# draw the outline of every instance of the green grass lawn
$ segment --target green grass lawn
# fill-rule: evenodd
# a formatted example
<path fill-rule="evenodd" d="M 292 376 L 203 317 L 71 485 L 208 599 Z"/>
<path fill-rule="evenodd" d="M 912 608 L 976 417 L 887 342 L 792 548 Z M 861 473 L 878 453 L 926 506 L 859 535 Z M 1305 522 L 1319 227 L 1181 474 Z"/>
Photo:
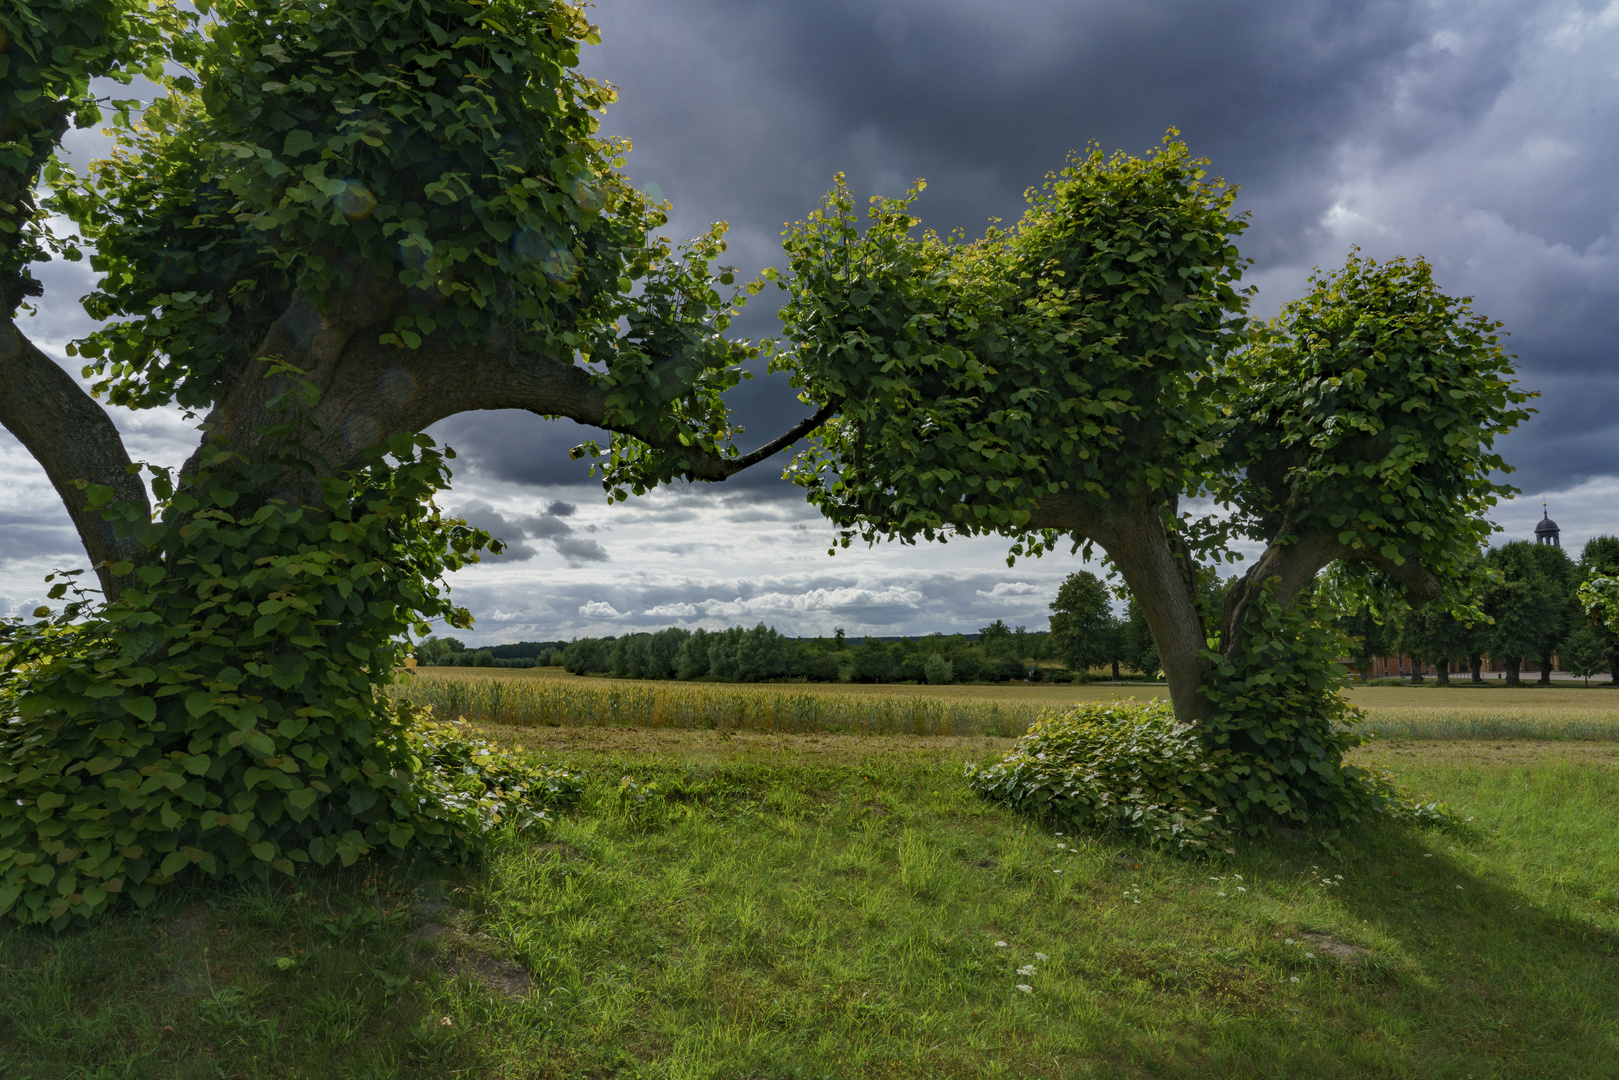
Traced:
<path fill-rule="evenodd" d="M 76 934 L 0 929 L 0 1077 L 753 1077 L 1614 1077 L 1619 1048 L 1619 745 L 1576 741 L 1380 741 L 1362 755 L 1476 820 L 1454 832 L 1382 826 L 1335 838 L 1293 832 L 1245 844 L 1214 862 L 1177 860 L 1113 839 L 1055 835 L 968 794 L 959 779 L 962 760 L 996 754 L 1007 740 L 552 728 L 500 729 L 498 737 L 589 771 L 588 800 L 542 834 L 501 838 L 485 862 L 456 871 L 367 865 L 306 877 L 283 889 L 198 889 Z"/>

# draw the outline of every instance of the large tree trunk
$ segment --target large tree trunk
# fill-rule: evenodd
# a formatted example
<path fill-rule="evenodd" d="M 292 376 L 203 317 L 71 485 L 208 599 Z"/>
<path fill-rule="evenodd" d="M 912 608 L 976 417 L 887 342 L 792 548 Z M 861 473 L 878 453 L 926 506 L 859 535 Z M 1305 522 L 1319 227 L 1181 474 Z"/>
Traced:
<path fill-rule="evenodd" d="M 108 599 L 116 599 L 128 580 L 112 575 L 110 565 L 139 557 L 139 549 L 129 537 L 119 535 L 99 511 L 92 510 L 80 481 L 112 488 L 117 498 L 149 513 L 148 495 L 140 478 L 129 471 L 130 459 L 115 425 L 105 411 L 66 372 L 27 339 L 10 318 L 0 320 L 0 421 L 40 463 L 68 511 Z"/>
<path fill-rule="evenodd" d="M 1193 724 L 1202 718 L 1206 705 L 1200 687 L 1206 663 L 1201 654 L 1206 645 L 1206 632 L 1196 603 L 1195 568 L 1183 547 L 1178 551 L 1164 525 L 1159 505 L 1144 495 L 1105 514 L 1093 510 L 1081 500 L 1066 494 L 1043 499 L 1030 521 L 1030 528 L 1053 528 L 1094 541 L 1106 551 L 1141 608 L 1155 641 L 1177 720 Z"/>
<path fill-rule="evenodd" d="M 1474 683 L 1482 683 L 1482 669 L 1483 659 L 1481 655 L 1475 654 L 1467 656 L 1468 664 L 1471 675 L 1470 681 Z"/>
<path fill-rule="evenodd" d="M 1539 677 L 1536 682 L 1541 685 L 1550 685 L 1552 681 L 1553 659 L 1552 655 L 1549 654 L 1539 658 Z"/>
<path fill-rule="evenodd" d="M 1095 542 L 1105 550 L 1140 606 L 1155 640 L 1178 720 L 1184 723 L 1199 723 L 1208 712 L 1201 682 L 1210 665 L 1203 655 L 1210 636 L 1197 600 L 1196 567 L 1188 547 L 1165 528 L 1162 507 L 1146 497 L 1102 515 L 1068 493 L 1043 499 L 1030 517 L 1029 528 L 1060 530 Z M 1241 656 L 1248 609 L 1269 587 L 1271 601 L 1287 607 L 1322 568 L 1337 558 L 1362 558 L 1373 562 L 1405 587 L 1407 600 L 1418 608 L 1439 595 L 1439 582 L 1427 570 L 1411 560 L 1397 564 L 1376 553 L 1352 552 L 1330 534 L 1287 536 L 1273 542 L 1230 592 L 1220 618 L 1218 639 L 1224 656 Z"/>
<path fill-rule="evenodd" d="M 1506 685 L 1515 687 L 1521 685 L 1520 671 L 1521 665 L 1521 658 L 1502 658 L 1506 676 L 1505 680 Z"/>
<path fill-rule="evenodd" d="M 1440 686 L 1450 686 L 1449 672 L 1450 660 L 1443 658 L 1436 661 L 1436 684 Z"/>

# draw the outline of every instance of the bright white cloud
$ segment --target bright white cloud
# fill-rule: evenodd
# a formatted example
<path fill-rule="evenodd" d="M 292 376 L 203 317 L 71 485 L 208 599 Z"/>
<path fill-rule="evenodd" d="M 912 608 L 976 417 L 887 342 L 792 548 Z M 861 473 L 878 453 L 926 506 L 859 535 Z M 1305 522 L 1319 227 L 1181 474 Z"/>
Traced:
<path fill-rule="evenodd" d="M 692 604 L 686 603 L 673 603 L 669 604 L 661 604 L 645 610 L 643 615 L 658 618 L 687 618 L 697 614 L 698 608 Z"/>
<path fill-rule="evenodd" d="M 622 618 L 626 613 L 621 613 L 608 603 L 597 601 L 591 601 L 580 606 L 577 613 L 588 618 L 606 618 L 613 619 Z"/>
<path fill-rule="evenodd" d="M 990 590 L 976 590 L 976 595 L 980 597 L 998 600 L 1009 596 L 1027 596 L 1033 594 L 1046 592 L 1045 588 L 1021 581 L 1016 582 L 998 582 Z"/>

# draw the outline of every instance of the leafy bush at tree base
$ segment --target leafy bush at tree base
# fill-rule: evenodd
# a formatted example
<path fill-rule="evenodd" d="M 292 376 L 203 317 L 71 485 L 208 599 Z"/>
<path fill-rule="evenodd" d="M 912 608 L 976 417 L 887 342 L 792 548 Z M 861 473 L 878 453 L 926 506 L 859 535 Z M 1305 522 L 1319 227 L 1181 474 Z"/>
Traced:
<path fill-rule="evenodd" d="M 1055 826 L 1132 834 L 1149 845 L 1167 847 L 1192 856 L 1229 845 L 1238 830 L 1257 834 L 1267 823 L 1308 820 L 1303 814 L 1277 815 L 1262 799 L 1233 799 L 1233 792 L 1286 786 L 1279 770 L 1252 755 L 1213 744 L 1198 727 L 1178 724 L 1168 701 L 1146 701 L 1087 702 L 1035 722 L 1000 762 L 987 766 L 966 765 L 965 782 L 978 794 Z M 1441 804 L 1414 804 L 1398 787 L 1391 776 L 1343 764 L 1339 775 L 1348 792 L 1343 801 L 1360 809 L 1416 821 L 1451 824 L 1456 814 Z M 1346 815 L 1326 820 L 1337 823 L 1353 819 Z"/>
<path fill-rule="evenodd" d="M 1169 703 L 1155 700 L 1145 704 L 1125 700 L 1083 703 L 1063 713 L 1037 720 L 1001 762 L 986 767 L 966 766 L 967 785 L 981 795 L 1054 824 L 1103 830 L 1140 830 L 1148 841 L 1198 851 L 1225 839 L 1231 829 L 1214 806 L 1232 752 L 1225 750 L 1209 753 L 1192 729 L 1177 724 Z"/>
<path fill-rule="evenodd" d="M 460 858 L 497 824 L 531 822 L 578 793 L 580 779 L 564 770 L 530 766 L 387 693 L 407 629 L 425 633 L 430 618 L 467 623 L 442 590 L 442 574 L 470 560 L 489 535 L 442 518 L 431 497 L 448 479 L 442 456 L 421 436 L 395 438 L 369 467 L 343 476 L 314 478 L 292 439 L 254 461 L 210 445 L 198 474 L 175 482 L 155 469 L 154 488 L 164 502 L 157 520 L 98 491 L 111 524 L 131 530 L 147 555 L 115 571 L 140 581 L 110 604 L 81 598 L 0 628 L 0 916 L 58 929 L 108 910 L 124 895 L 145 906 L 159 887 L 190 873 L 260 880 L 307 863 L 351 862 L 372 849 Z M 293 408 L 291 421 L 270 434 L 293 435 L 308 415 Z M 49 593 L 60 600 L 70 588 L 71 575 Z"/>

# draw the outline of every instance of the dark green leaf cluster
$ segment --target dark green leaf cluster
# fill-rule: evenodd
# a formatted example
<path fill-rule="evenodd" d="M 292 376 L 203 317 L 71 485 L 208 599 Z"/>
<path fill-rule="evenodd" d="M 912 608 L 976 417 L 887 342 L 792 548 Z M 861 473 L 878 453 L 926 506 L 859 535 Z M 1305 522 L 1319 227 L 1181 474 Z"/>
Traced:
<path fill-rule="evenodd" d="M 1337 659 L 1349 651 L 1344 638 L 1306 607 L 1281 608 L 1266 598 L 1249 609 L 1243 649 L 1235 658 L 1209 653 L 1210 671 L 1202 687 L 1211 708 L 1204 735 L 1211 747 L 1232 752 L 1231 766 L 1217 801 L 1235 816 L 1254 822 L 1268 815 L 1299 821 L 1348 822 L 1380 800 L 1363 782 L 1372 774 L 1344 762 L 1344 753 L 1360 742 L 1350 727 L 1360 716 L 1338 692 L 1348 671 Z"/>
<path fill-rule="evenodd" d="M 1023 535 L 1033 503 L 1063 493 L 1099 507 L 1142 493 L 1178 494 L 1200 486 L 1203 435 L 1215 416 L 1200 387 L 1240 325 L 1246 296 L 1235 289 L 1243 263 L 1232 241 L 1245 224 L 1230 213 L 1235 190 L 1206 175 L 1182 143 L 1169 141 L 1146 159 L 1091 150 L 1030 194 L 1030 207 L 1016 230 L 992 230 L 980 241 L 910 235 L 918 222 L 908 211 L 921 185 L 899 200 L 875 200 L 864 233 L 842 180 L 817 211 L 785 233 L 791 273 L 781 280 L 791 297 L 782 314 L 792 349 L 783 362 L 811 402 L 839 402 L 842 414 L 796 462 L 792 473 L 818 507 L 850 535 L 934 538 L 946 531 Z"/>
<path fill-rule="evenodd" d="M 399 352 L 401 366 L 430 337 L 437 351 L 499 340 L 501 349 L 585 363 L 612 387 L 609 422 L 700 448 L 718 448 L 730 433 L 719 393 L 737 381 L 749 349 L 723 338 L 734 300 L 720 296 L 733 274 L 710 264 L 725 248 L 720 224 L 678 255 L 655 232 L 668 218 L 620 173 L 626 143 L 598 137 L 596 116 L 616 93 L 574 71 L 581 43 L 597 40 L 581 6 L 564 0 L 219 0 L 200 6 L 211 18 L 166 43 L 179 68 L 139 123 L 121 132 L 122 149 L 58 202 L 97 246 L 96 266 L 106 277 L 86 303 L 92 315 L 112 321 L 81 345 L 101 389 L 118 405 L 208 407 L 278 319 L 301 346 L 340 304 L 373 303 L 387 318 L 365 332 Z"/>
<path fill-rule="evenodd" d="M 355 474 L 319 477 L 296 451 L 297 419 L 267 433 L 282 449 L 251 462 L 217 447 L 205 447 L 202 471 L 176 484 L 160 469 L 153 480 L 170 520 L 147 521 L 128 507 L 107 507 L 109 523 L 133 530 L 149 554 L 139 565 L 118 568 L 141 582 L 111 604 L 93 607 L 84 599 L 36 612 L 41 621 L 6 626 L 0 704 L 0 914 L 59 927 L 106 909 L 121 894 L 145 905 L 158 887 L 189 872 L 251 878 L 338 859 L 347 864 L 370 850 L 464 853 L 495 823 L 528 821 L 577 790 L 577 777 L 516 762 L 386 694 L 406 631 L 425 632 L 427 618 L 468 621 L 443 592 L 442 574 L 474 558 L 489 537 L 439 514 L 431 498 L 447 479 L 443 458 L 425 436 L 394 438 L 386 454 Z M 59 600 L 70 586 L 62 581 L 51 592 Z"/>
<path fill-rule="evenodd" d="M 1335 535 L 1354 554 L 1373 553 L 1398 562 L 1414 559 L 1443 581 L 1462 577 L 1493 529 L 1484 516 L 1499 496 L 1515 490 L 1492 477 L 1511 469 L 1492 448 L 1494 438 L 1529 417 L 1522 405 L 1531 395 L 1515 388 L 1510 357 L 1501 350 L 1495 324 L 1472 312 L 1469 301 L 1440 293 L 1425 260 L 1395 259 L 1381 263 L 1352 254 L 1341 271 L 1314 276 L 1307 296 L 1290 303 L 1232 359 L 1218 383 L 1224 421 L 1214 435 L 1224 448 L 1215 493 L 1238 511 L 1235 523 L 1244 536 L 1268 542 L 1282 535 Z"/>
<path fill-rule="evenodd" d="M 48 231 L 33 194 L 40 179 L 54 180 L 57 170 L 52 160 L 60 140 L 70 126 L 84 128 L 102 121 L 101 105 L 91 91 L 91 79 L 107 76 L 126 82 L 149 60 L 147 51 L 172 13 L 165 3 L 148 15 L 145 0 L 8 0 L 0 14 L 0 316 L 10 317 L 24 297 L 41 295 L 41 285 L 27 270 L 28 263 L 48 260 L 53 252 L 77 259 L 77 250 Z M 126 111 L 132 102 L 118 102 L 116 108 Z"/>
<path fill-rule="evenodd" d="M 1231 826 L 1219 810 L 1220 795 L 1227 785 L 1234 754 L 1225 748 L 1210 752 L 1192 728 L 1177 724 L 1168 703 L 1121 701 L 1089 702 L 1037 721 L 1001 761 L 987 767 L 966 766 L 967 784 L 981 795 L 1054 824 L 1078 828 L 1133 831 L 1148 842 L 1195 854 L 1226 841 Z"/>

